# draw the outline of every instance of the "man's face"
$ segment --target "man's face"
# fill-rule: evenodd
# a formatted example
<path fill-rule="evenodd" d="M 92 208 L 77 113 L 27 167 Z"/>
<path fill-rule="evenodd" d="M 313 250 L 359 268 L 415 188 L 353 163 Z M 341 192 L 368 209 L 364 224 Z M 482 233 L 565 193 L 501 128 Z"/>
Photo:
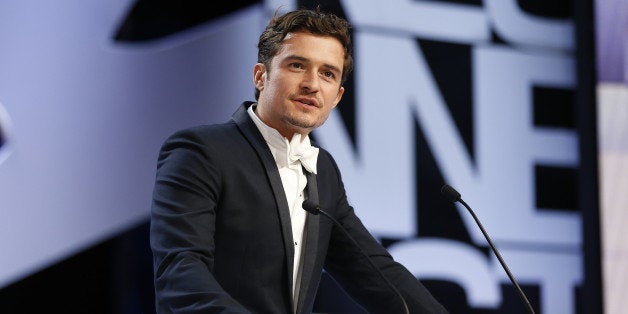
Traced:
<path fill-rule="evenodd" d="M 256 111 L 261 120 L 278 131 L 285 137 L 289 139 L 296 133 L 307 134 L 315 128 L 323 124 L 330 112 L 339 102 L 345 89 L 340 86 L 344 59 L 344 50 L 340 42 L 333 37 L 316 35 L 302 32 L 288 33 L 278 53 L 271 59 L 270 70 L 260 63 L 254 66 L 254 82 L 256 87 L 260 92 Z"/>

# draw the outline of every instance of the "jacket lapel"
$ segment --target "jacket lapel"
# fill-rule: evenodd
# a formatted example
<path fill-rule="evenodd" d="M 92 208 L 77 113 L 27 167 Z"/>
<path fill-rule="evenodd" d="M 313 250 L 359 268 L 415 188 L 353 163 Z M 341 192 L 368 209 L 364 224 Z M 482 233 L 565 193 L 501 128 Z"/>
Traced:
<path fill-rule="evenodd" d="M 292 281 L 293 275 L 294 253 L 293 238 L 289 208 L 285 193 L 276 163 L 269 148 L 257 127 L 248 115 L 247 110 L 250 105 L 255 104 L 252 102 L 244 102 L 233 115 L 232 118 L 242 132 L 245 137 L 255 150 L 257 154 L 262 162 L 271 185 L 276 203 L 282 230 L 284 246 L 286 253 L 286 262 L 287 268 L 289 293 L 293 292 Z"/>
<path fill-rule="evenodd" d="M 301 283 L 297 309 L 296 313 L 301 313 L 307 310 L 303 308 L 308 298 L 313 298 L 317 285 L 312 285 L 312 280 L 316 274 L 314 274 L 315 265 L 318 257 L 319 222 L 320 215 L 315 215 L 308 213 L 307 215 L 306 228 L 305 253 L 302 262 Z M 319 204 L 319 199 L 316 175 L 308 172 L 304 169 L 307 179 L 307 198 L 315 204 Z"/>

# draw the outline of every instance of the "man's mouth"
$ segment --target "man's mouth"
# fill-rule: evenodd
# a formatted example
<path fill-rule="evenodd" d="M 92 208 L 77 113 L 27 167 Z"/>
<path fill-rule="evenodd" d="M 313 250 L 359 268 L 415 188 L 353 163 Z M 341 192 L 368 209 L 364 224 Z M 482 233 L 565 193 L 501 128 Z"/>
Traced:
<path fill-rule="evenodd" d="M 312 106 L 317 108 L 319 107 L 318 102 L 316 99 L 308 98 L 297 98 L 293 100 L 300 103 L 301 103 L 307 106 Z"/>

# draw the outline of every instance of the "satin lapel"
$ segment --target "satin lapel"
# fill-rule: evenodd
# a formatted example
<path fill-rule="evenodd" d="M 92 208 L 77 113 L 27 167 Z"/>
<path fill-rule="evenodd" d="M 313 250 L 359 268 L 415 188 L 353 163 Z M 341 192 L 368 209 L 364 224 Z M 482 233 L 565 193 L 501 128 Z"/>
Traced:
<path fill-rule="evenodd" d="M 253 147 L 257 153 L 264 166 L 268 178 L 272 188 L 277 207 L 278 215 L 280 219 L 283 236 L 284 247 L 286 251 L 286 262 L 287 268 L 289 293 L 293 292 L 292 281 L 293 275 L 294 253 L 293 238 L 289 208 L 281 180 L 276 163 L 269 148 L 257 127 L 251 119 L 247 112 L 247 108 L 254 103 L 246 102 L 233 114 L 232 118 L 236 123 L 246 138 Z"/>
<path fill-rule="evenodd" d="M 302 308 L 305 303 L 306 298 L 314 295 L 316 287 L 312 286 L 312 277 L 319 274 L 314 274 L 314 268 L 317 261 L 318 255 L 319 223 L 320 215 L 315 215 L 308 213 L 306 225 L 307 226 L 305 246 L 305 254 L 303 254 L 300 292 L 298 302 L 297 313 L 301 313 L 304 309 Z M 319 199 L 316 175 L 308 172 L 304 168 L 307 178 L 307 198 L 311 200 L 316 204 L 319 204 Z"/>

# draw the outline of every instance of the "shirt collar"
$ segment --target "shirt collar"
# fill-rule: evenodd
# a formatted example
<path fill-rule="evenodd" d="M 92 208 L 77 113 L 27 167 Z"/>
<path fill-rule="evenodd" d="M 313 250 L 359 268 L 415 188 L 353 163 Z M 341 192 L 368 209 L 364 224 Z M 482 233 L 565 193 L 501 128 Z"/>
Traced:
<path fill-rule="evenodd" d="M 301 134 L 294 134 L 290 141 L 284 137 L 275 129 L 265 124 L 257 115 L 254 110 L 257 104 L 254 104 L 247 109 L 247 112 L 257 127 L 270 148 L 273 156 L 279 167 L 288 166 L 300 162 L 303 167 L 308 171 L 315 174 L 317 173 L 316 168 L 317 160 L 319 149 L 312 146 L 308 135 L 301 141 Z"/>

